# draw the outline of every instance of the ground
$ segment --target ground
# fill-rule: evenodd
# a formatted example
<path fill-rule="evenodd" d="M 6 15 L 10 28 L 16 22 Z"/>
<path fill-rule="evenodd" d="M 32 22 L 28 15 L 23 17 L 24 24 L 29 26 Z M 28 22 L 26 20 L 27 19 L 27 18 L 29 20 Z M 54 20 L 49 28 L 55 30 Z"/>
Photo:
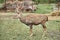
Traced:
<path fill-rule="evenodd" d="M 0 17 L 3 17 L 3 18 L 12 18 L 13 19 L 13 17 L 16 17 L 17 14 L 16 13 L 0 13 Z M 60 20 L 60 16 L 51 16 L 51 14 L 38 14 L 38 15 L 47 15 L 49 20 Z M 29 14 L 35 14 L 35 13 L 23 13 L 24 16 L 29 15 Z M 36 13 L 37 14 L 37 13 Z"/>
<path fill-rule="evenodd" d="M 43 29 L 41 25 L 37 25 L 36 27 L 34 24 L 33 28 L 33 32 L 35 35 L 31 37 L 29 37 L 29 27 L 19 21 L 20 20 L 14 19 L 13 20 L 11 19 L 7 20 L 0 20 L 0 40 L 40 40 L 42 36 L 43 32 Z M 48 32 L 47 32 L 45 37 L 43 37 L 43 40 L 60 40 L 60 20 L 56 20 L 54 21 L 49 21 L 46 23 L 47 29 Z"/>

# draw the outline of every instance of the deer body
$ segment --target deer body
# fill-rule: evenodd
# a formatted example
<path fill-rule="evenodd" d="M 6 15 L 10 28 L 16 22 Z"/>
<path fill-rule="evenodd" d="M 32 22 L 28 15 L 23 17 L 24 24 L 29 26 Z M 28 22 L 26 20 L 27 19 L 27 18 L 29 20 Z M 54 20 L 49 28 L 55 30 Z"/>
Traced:
<path fill-rule="evenodd" d="M 33 14 L 29 14 L 29 15 L 22 17 L 24 18 L 19 18 L 21 22 L 29 26 L 30 25 L 36 25 L 41 24 L 46 22 L 47 21 L 48 21 L 48 17 L 44 15 L 39 15 Z M 44 22 L 44 21 L 45 21 L 45 22 Z"/>

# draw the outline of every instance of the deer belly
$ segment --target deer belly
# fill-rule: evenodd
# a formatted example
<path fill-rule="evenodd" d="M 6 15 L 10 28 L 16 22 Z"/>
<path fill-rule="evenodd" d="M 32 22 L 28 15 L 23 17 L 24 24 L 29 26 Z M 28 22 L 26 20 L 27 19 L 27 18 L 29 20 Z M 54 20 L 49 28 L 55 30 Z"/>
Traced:
<path fill-rule="evenodd" d="M 26 20 L 25 23 L 28 24 L 36 24 L 36 25 L 41 23 L 41 21 L 37 19 L 32 19 L 30 20 Z"/>

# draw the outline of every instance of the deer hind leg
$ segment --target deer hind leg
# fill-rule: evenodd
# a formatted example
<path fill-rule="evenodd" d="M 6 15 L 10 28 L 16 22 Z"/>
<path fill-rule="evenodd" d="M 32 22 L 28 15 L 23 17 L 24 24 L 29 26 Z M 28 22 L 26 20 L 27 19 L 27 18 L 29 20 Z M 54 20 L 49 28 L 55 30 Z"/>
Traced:
<path fill-rule="evenodd" d="M 45 23 L 42 24 L 44 31 L 42 36 L 42 40 L 46 34 L 47 30 L 47 27 L 46 29 Z"/>
<path fill-rule="evenodd" d="M 46 22 L 46 20 L 44 20 L 44 22 L 43 20 L 41 24 L 44 30 L 45 32 L 47 28 L 45 24 Z"/>
<path fill-rule="evenodd" d="M 47 28 L 46 28 L 45 24 L 42 24 L 44 30 L 45 32 Z"/>
<path fill-rule="evenodd" d="M 30 37 L 33 36 L 32 28 L 33 28 L 31 24 L 30 26 Z"/>

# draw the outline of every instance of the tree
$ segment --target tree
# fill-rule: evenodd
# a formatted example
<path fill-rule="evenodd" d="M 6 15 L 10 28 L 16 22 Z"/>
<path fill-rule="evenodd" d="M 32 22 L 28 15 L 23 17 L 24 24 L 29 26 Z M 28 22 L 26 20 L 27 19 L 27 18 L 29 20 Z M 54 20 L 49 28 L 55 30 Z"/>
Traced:
<path fill-rule="evenodd" d="M 5 0 L 0 0 L 0 3 L 3 3 L 4 1 Z"/>

